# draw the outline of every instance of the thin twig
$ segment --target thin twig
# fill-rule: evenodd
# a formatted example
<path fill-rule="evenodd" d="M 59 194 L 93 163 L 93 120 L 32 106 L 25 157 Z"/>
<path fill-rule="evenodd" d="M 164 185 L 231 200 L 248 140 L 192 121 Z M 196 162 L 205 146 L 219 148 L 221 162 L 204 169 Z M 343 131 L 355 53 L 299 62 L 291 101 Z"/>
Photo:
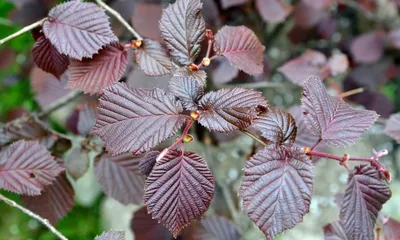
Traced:
<path fill-rule="evenodd" d="M 248 131 L 244 129 L 241 129 L 240 131 L 252 138 L 264 146 L 267 146 L 267 144 L 256 136 L 251 133 Z"/>
<path fill-rule="evenodd" d="M 344 92 L 338 95 L 342 98 L 349 97 L 349 96 L 360 93 L 364 91 L 364 88 L 356 88 L 358 89 L 354 89 L 349 91 Z"/>
<path fill-rule="evenodd" d="M 142 38 L 139 34 L 139 33 L 134 30 L 122 17 L 120 14 L 110 7 L 105 3 L 101 0 L 96 0 L 97 4 L 98 4 L 106 10 L 112 15 L 126 27 L 134 36 L 137 40 L 142 40 Z"/>
<path fill-rule="evenodd" d="M 10 35 L 5 38 L 0 40 L 0 45 L 4 44 L 6 42 L 23 34 L 24 33 L 29 31 L 37 27 L 42 25 L 47 19 L 47 17 L 46 17 L 32 24 L 25 27 L 18 31 L 13 34 Z"/>
<path fill-rule="evenodd" d="M 44 109 L 39 113 L 36 115 L 40 118 L 42 118 L 50 114 L 60 108 L 64 106 L 82 94 L 81 92 L 77 91 L 71 91 L 71 92 L 59 99 Z"/>
<path fill-rule="evenodd" d="M 0 199 L 12 207 L 16 208 L 20 210 L 24 213 L 35 219 L 39 221 L 44 225 L 61 240 L 68 240 L 65 236 L 52 226 L 48 220 L 43 218 L 29 210 L 18 204 L 14 201 L 8 198 L 1 194 L 0 195 Z"/>
<path fill-rule="evenodd" d="M 235 223 L 239 223 L 239 212 L 234 203 L 232 199 L 233 199 L 232 195 L 230 190 L 226 184 L 219 184 L 221 188 L 222 192 L 223 195 L 227 204 L 227 206 L 230 212 Z"/>

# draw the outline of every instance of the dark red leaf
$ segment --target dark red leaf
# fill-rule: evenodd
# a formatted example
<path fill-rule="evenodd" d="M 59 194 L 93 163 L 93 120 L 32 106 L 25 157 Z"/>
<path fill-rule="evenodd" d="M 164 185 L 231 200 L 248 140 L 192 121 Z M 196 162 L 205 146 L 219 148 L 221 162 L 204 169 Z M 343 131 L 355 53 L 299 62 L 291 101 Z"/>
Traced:
<path fill-rule="evenodd" d="M 227 83 L 231 81 L 238 76 L 239 72 L 239 70 L 231 65 L 227 59 L 222 59 L 219 63 L 215 69 L 213 69 L 212 75 L 212 79 L 214 83 L 218 84 L 222 84 Z"/>
<path fill-rule="evenodd" d="M 105 232 L 101 235 L 96 237 L 95 240 L 125 240 L 125 232 L 123 231 L 108 231 L 110 232 Z"/>
<path fill-rule="evenodd" d="M 350 50 L 356 62 L 363 63 L 372 63 L 377 61 L 383 56 L 384 46 L 384 40 L 382 36 L 381 37 L 382 33 L 378 32 L 372 32 L 363 34 L 358 37 L 352 42 Z"/>
<path fill-rule="evenodd" d="M 251 125 L 252 121 L 257 115 L 257 106 L 267 106 L 267 102 L 260 92 L 242 88 L 236 88 L 232 89 L 222 89 L 215 92 L 210 92 L 203 96 L 199 102 L 200 116 L 198 120 L 200 124 L 212 131 L 225 132 L 229 132 L 240 129 L 244 129 Z"/>
<path fill-rule="evenodd" d="M 221 4 L 223 9 L 227 9 L 231 7 L 242 5 L 243 5 L 249 0 L 221 0 Z"/>
<path fill-rule="evenodd" d="M 163 38 L 173 58 L 181 64 L 186 65 L 192 63 L 200 52 L 200 42 L 204 39 L 205 27 L 205 22 L 201 15 L 202 3 L 198 0 L 179 0 L 174 3 L 169 5 L 163 12 L 160 22 L 160 30 Z"/>
<path fill-rule="evenodd" d="M 386 240 L 391 240 L 391 239 L 395 240 L 399 240 L 400 238 L 400 222 L 397 221 L 392 218 L 387 218 L 389 219 L 385 219 L 383 223 L 383 232 L 385 239 Z"/>
<path fill-rule="evenodd" d="M 118 83 L 107 89 L 100 99 L 100 104 L 98 108 L 98 114 L 96 123 L 91 132 L 97 135 L 105 142 L 105 146 L 108 151 L 113 154 L 117 154 L 125 152 L 131 152 L 134 154 L 140 154 L 144 153 L 161 142 L 173 136 L 183 124 L 186 119 L 185 115 L 180 114 L 183 110 L 181 103 L 175 100 L 172 96 L 160 89 L 133 89 L 122 83 Z"/>
<path fill-rule="evenodd" d="M 151 172 L 156 162 L 156 159 L 157 157 L 160 153 L 160 151 L 151 151 L 147 153 L 146 153 L 140 161 L 139 166 L 139 170 L 143 175 L 148 176 Z"/>
<path fill-rule="evenodd" d="M 298 148 L 292 147 L 288 148 L 279 146 L 270 145 L 270 147 L 265 148 L 256 153 L 251 159 L 246 162 L 243 181 L 240 191 L 240 195 L 243 200 L 243 209 L 247 212 L 249 216 L 264 233 L 268 239 L 272 239 L 278 234 L 293 227 L 302 221 L 304 215 L 309 212 L 312 194 L 313 182 L 313 164 L 307 155 Z"/>
<path fill-rule="evenodd" d="M 295 6 L 293 14 L 293 17 L 295 21 L 296 26 L 298 26 L 302 28 L 301 32 L 304 32 L 304 29 L 308 29 L 311 28 L 322 21 L 327 15 L 327 13 L 326 12 L 309 6 L 302 1 L 299 1 Z"/>
<path fill-rule="evenodd" d="M 88 152 L 79 148 L 75 148 L 70 152 L 68 156 L 65 160 L 64 164 L 67 171 L 72 177 L 75 181 L 82 177 L 87 171 L 89 167 L 89 159 Z"/>
<path fill-rule="evenodd" d="M 38 38 L 32 49 L 32 55 L 34 63 L 40 68 L 46 72 L 53 74 L 55 77 L 60 78 L 63 73 L 67 70 L 69 64 L 69 60 L 67 56 L 59 53 L 58 51 L 44 35 L 43 35 Z"/>
<path fill-rule="evenodd" d="M 329 95 L 320 78 L 314 77 L 310 77 L 304 84 L 304 88 L 302 100 L 303 117 L 312 134 L 319 136 L 324 144 L 336 147 L 342 147 L 355 144 L 360 138 L 361 134 L 375 122 L 378 117 L 375 111 L 361 110 L 353 108 L 342 100 L 339 96 L 334 97 Z"/>
<path fill-rule="evenodd" d="M 252 126 L 261 132 L 261 135 L 268 140 L 278 144 L 279 145 L 285 145 L 290 146 L 294 143 L 296 138 L 297 130 L 296 124 L 294 118 L 288 113 L 278 108 L 268 108 L 268 112 L 258 115 L 254 120 Z"/>
<path fill-rule="evenodd" d="M 396 113 L 396 114 L 391 115 L 386 124 L 385 131 L 384 129 L 385 134 L 386 134 L 393 138 L 398 142 L 400 143 L 400 113 Z"/>
<path fill-rule="evenodd" d="M 182 103 L 185 108 L 189 110 L 194 110 L 198 109 L 198 104 L 199 99 L 203 96 L 204 92 L 204 88 L 196 79 L 189 77 L 177 77 L 175 76 L 171 79 L 169 87 L 171 93 L 175 95 Z"/>
<path fill-rule="evenodd" d="M 21 199 L 25 206 L 32 211 L 44 218 L 48 220 L 53 225 L 65 216 L 72 208 L 74 204 L 74 196 L 75 194 L 72 186 L 68 180 L 65 173 L 61 173 L 52 184 L 48 186 L 43 190 L 39 196 L 22 196 Z"/>
<path fill-rule="evenodd" d="M 125 153 L 117 156 L 110 156 L 106 154 L 102 155 L 99 160 L 95 162 L 94 168 L 95 174 L 104 192 L 109 196 L 126 205 L 130 203 L 139 204 L 142 202 L 144 183 L 144 177 L 139 171 L 139 164 L 142 158 L 133 156 L 129 153 Z"/>
<path fill-rule="evenodd" d="M 256 8 L 264 20 L 269 23 L 279 23 L 285 20 L 286 17 L 292 12 L 293 8 L 292 6 L 285 3 L 284 1 L 280 0 L 256 0 L 255 3 Z"/>
<path fill-rule="evenodd" d="M 341 220 L 338 220 L 334 222 L 326 225 L 323 227 L 324 235 L 324 239 L 327 240 L 348 240 L 346 233 L 340 221 Z"/>
<path fill-rule="evenodd" d="M 131 228 L 135 236 L 135 240 L 172 240 L 172 235 L 164 225 L 159 224 L 157 220 L 152 219 L 151 215 L 147 213 L 147 207 L 143 207 L 135 212 L 131 221 Z"/>
<path fill-rule="evenodd" d="M 193 240 L 232 240 L 241 240 L 242 238 L 237 228 L 231 221 L 224 217 L 220 216 L 213 216 L 207 217 L 201 219 L 199 226 L 196 227 L 193 236 Z"/>
<path fill-rule="evenodd" d="M 193 71 L 188 67 L 181 67 L 183 68 L 179 68 L 174 74 L 174 77 L 190 77 L 197 80 L 201 85 L 205 86 L 206 84 L 207 73 L 204 71 L 203 70 Z"/>
<path fill-rule="evenodd" d="M 225 56 L 230 62 L 233 65 L 239 69 L 251 75 L 259 75 L 263 73 L 263 59 L 264 51 L 265 47 L 261 43 L 253 31 L 248 28 L 244 26 L 233 27 L 231 26 L 225 26 L 219 30 L 215 36 L 214 50 L 219 54 Z"/>
<path fill-rule="evenodd" d="M 143 36 L 157 41 L 162 41 L 161 35 L 159 29 L 159 22 L 161 18 L 163 7 L 162 5 L 158 3 L 138 2 L 135 7 L 131 20 L 134 28 Z"/>
<path fill-rule="evenodd" d="M 44 72 L 44 71 L 37 67 L 33 67 L 31 73 L 31 84 L 32 88 L 35 93 L 35 100 L 37 101 L 41 108 L 45 108 L 49 105 L 53 103 L 60 98 L 68 94 L 71 91 L 65 88 L 68 78 L 68 72 L 64 73 L 59 80 L 53 75 L 49 73 Z"/>
<path fill-rule="evenodd" d="M 323 68 L 327 62 L 325 55 L 317 51 L 311 50 L 306 50 L 302 55 L 287 62 L 282 66 L 278 68 L 278 71 L 282 73 L 285 77 L 293 83 L 297 85 L 302 86 L 303 82 L 307 80 L 311 76 L 317 76 L 322 79 L 325 79 L 330 74 Z"/>
<path fill-rule="evenodd" d="M 297 105 L 294 106 L 287 110 L 293 117 L 295 120 L 297 128 L 297 132 L 296 139 L 294 145 L 295 146 L 300 148 L 308 146 L 311 147 L 315 145 L 313 144 L 316 144 L 318 140 L 318 136 L 311 134 L 306 124 L 302 115 L 302 111 L 301 106 Z"/>
<path fill-rule="evenodd" d="M 136 60 L 140 67 L 147 75 L 155 76 L 164 75 L 172 72 L 172 64 L 164 49 L 161 44 L 157 42 L 150 39 L 144 39 L 141 47 L 135 49 L 135 56 Z"/>
<path fill-rule="evenodd" d="M 383 205 L 391 196 L 391 191 L 386 182 L 382 178 L 381 173 L 374 167 L 366 165 L 362 165 L 356 167 L 349 177 L 348 184 L 341 207 L 340 214 L 340 218 L 343 226 L 349 239 L 363 239 L 374 240 L 374 228 L 377 216 Z"/>
<path fill-rule="evenodd" d="M 100 52 L 90 59 L 86 58 L 81 61 L 76 60 L 72 60 L 69 68 L 70 76 L 68 83 L 68 88 L 78 89 L 90 94 L 101 93 L 107 88 L 111 86 L 119 80 L 124 74 L 128 62 L 127 57 L 127 53 L 121 44 L 115 42 L 98 51 Z"/>
<path fill-rule="evenodd" d="M 85 104 L 81 110 L 79 112 L 78 118 L 77 129 L 80 135 L 87 136 L 93 127 L 95 123 L 96 117 L 96 110 L 97 104 L 95 103 L 88 103 L 90 104 Z"/>
<path fill-rule="evenodd" d="M 113 33 L 109 25 L 109 21 L 107 16 L 102 8 L 93 3 L 77 1 L 70 1 L 58 5 L 51 10 L 48 15 L 48 20 L 43 25 L 43 31 L 46 36 L 59 52 L 69 56 L 72 58 L 80 60 L 85 57 L 89 58 L 100 50 L 102 46 L 118 40 L 116 36 Z"/>
<path fill-rule="evenodd" d="M 41 144 L 47 148 L 51 148 L 57 139 L 57 136 L 53 135 L 52 133 L 48 131 L 46 126 L 30 120 L 25 121 L 8 123 L 0 128 L 0 147 L 4 146 L 18 140 L 39 140 L 40 144 Z"/>
<path fill-rule="evenodd" d="M 175 238 L 183 227 L 188 224 L 194 219 L 201 216 L 209 207 L 214 194 L 214 179 L 203 158 L 192 152 L 184 152 L 177 150 L 170 150 L 154 167 L 152 173 L 147 177 L 144 199 L 145 203 L 152 217 L 160 221 L 171 231 Z"/>
<path fill-rule="evenodd" d="M 37 141 L 28 141 L 20 140 L 10 145 L 0 153 L 0 188 L 20 194 L 31 195 L 39 195 L 46 185 L 50 184 L 55 180 L 57 175 L 64 170 L 54 159 L 44 146 L 40 145 Z"/>

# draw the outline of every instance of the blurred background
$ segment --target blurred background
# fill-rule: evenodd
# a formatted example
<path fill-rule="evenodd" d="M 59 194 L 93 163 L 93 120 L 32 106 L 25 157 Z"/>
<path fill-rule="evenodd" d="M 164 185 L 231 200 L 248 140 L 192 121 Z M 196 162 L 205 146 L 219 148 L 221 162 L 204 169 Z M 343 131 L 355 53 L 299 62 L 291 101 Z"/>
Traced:
<path fill-rule="evenodd" d="M 367 131 L 356 145 L 343 149 L 325 149 L 337 155 L 347 153 L 353 156 L 370 156 L 372 149 L 387 149 L 390 153 L 381 160 L 392 174 L 391 188 L 394 196 L 384 205 L 382 215 L 400 221 L 400 149 L 395 140 L 384 134 L 385 125 L 390 115 L 400 111 L 400 1 L 394 0 L 203 0 L 203 15 L 209 28 L 215 33 L 224 25 L 245 25 L 255 32 L 265 47 L 264 74 L 256 77 L 238 71 L 223 60 L 217 60 L 207 69 L 209 90 L 239 86 L 256 89 L 262 92 L 271 105 L 287 109 L 298 119 L 299 113 L 297 106 L 300 102 L 301 82 L 311 74 L 323 78 L 332 96 L 352 90 L 359 92 L 345 99 L 355 106 L 376 111 L 381 116 L 377 123 Z M 54 225 L 70 239 L 91 239 L 108 229 L 125 230 L 127 239 L 133 239 L 131 219 L 142 206 L 132 204 L 124 205 L 104 194 L 93 172 L 93 163 L 96 153 L 86 151 L 83 157 L 73 153 L 77 146 L 74 141 L 82 140 L 82 136 L 76 136 L 78 116 L 84 105 L 96 97 L 81 96 L 49 115 L 47 121 L 53 129 L 70 137 L 73 141 L 58 144 L 60 158 L 82 158 L 90 164 L 89 169 L 76 181 L 69 176 L 75 192 L 75 205 L 67 215 Z M 34 43 L 32 36 L 27 33 L 0 46 L 0 122 L 4 123 L 22 116 L 28 112 L 38 111 L 72 92 L 64 87 L 69 76 L 66 72 L 59 81 L 52 75 L 44 72 L 34 65 L 30 51 Z M 196 140 L 187 146 L 188 150 L 195 150 L 206 159 L 216 178 L 216 192 L 211 208 L 206 215 L 221 215 L 232 220 L 243 234 L 243 239 L 264 239 L 263 235 L 240 209 L 240 202 L 237 196 L 245 160 L 252 154 L 255 147 L 253 140 L 239 134 L 210 134 L 198 125 L 194 132 Z M 281 235 L 276 239 L 323 239 L 323 226 L 337 219 L 339 212 L 335 199 L 345 188 L 347 180 L 347 171 L 335 162 L 323 159 L 316 162 L 313 198 L 310 213 L 305 216 L 303 223 Z M 158 24 L 162 11 L 170 1 L 164 0 L 113 0 L 105 2 L 117 11 L 143 36 L 162 42 Z M 50 8 L 62 1 L 53 0 L 0 0 L 0 39 L 46 16 Z M 38 222 L 5 204 L 0 202 L 0 240 L 38 239 L 43 240 L 56 239 L 54 235 Z M 136 88 L 158 87 L 166 89 L 170 75 L 156 78 L 147 76 L 136 66 L 131 55 L 127 71 L 122 80 Z M 133 37 L 115 18 L 110 17 L 113 30 L 122 43 L 128 43 Z M 0 190 L 0 192 L 21 204 L 20 196 Z M 304 127 L 304 133 L 298 138 L 308 138 Z"/>

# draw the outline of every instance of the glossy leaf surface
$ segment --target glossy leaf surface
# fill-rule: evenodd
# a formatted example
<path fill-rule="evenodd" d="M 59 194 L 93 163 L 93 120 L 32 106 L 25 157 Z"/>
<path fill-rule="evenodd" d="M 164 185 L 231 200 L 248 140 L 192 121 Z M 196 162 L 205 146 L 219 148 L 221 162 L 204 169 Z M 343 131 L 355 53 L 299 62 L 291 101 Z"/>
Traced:
<path fill-rule="evenodd" d="M 90 3 L 78 1 L 70 1 L 58 5 L 51 10 L 48 15 L 48 20 L 43 25 L 43 30 L 45 35 L 56 48 L 59 52 L 69 56 L 72 58 L 80 60 L 85 57 L 89 58 L 105 45 L 117 40 L 110 27 L 108 18 L 105 12 L 105 10 L 93 3 Z"/>
<path fill-rule="evenodd" d="M 201 99 L 199 103 L 200 109 L 199 107 L 200 116 L 198 120 L 200 124 L 212 131 L 225 132 L 229 132 L 240 129 L 244 129 L 251 125 L 252 121 L 257 115 L 257 106 L 267 106 L 267 102 L 261 94 L 260 92 L 255 91 L 242 88 L 235 88 L 233 89 L 223 89 L 205 94 Z"/>
<path fill-rule="evenodd" d="M 91 132 L 101 137 L 105 144 L 106 149 L 113 154 L 117 154 L 125 152 L 130 152 L 134 154 L 141 154 L 147 151 L 161 142 L 173 136 L 183 124 L 186 120 L 186 116 L 180 114 L 183 110 L 182 105 L 178 102 L 170 95 L 159 89 L 148 90 L 144 89 L 132 89 L 123 83 L 119 83 L 106 90 L 100 99 L 96 123 Z"/>
<path fill-rule="evenodd" d="M 336 147 L 342 147 L 355 144 L 360 138 L 362 133 L 372 125 L 377 120 L 378 116 L 375 111 L 361 110 L 355 109 L 345 102 L 339 97 L 334 97 L 329 95 L 325 87 L 320 79 L 316 77 L 311 77 L 303 84 L 302 108 L 305 121 L 312 134 L 319 136 L 324 144 Z"/>
<path fill-rule="evenodd" d="M 135 56 L 136 60 L 140 67 L 147 75 L 154 76 L 164 75 L 172 72 L 172 64 L 164 49 L 161 44 L 157 42 L 150 39 L 144 39 L 141 47 L 135 49 Z"/>
<path fill-rule="evenodd" d="M 243 200 L 243 208 L 248 214 L 248 215 L 264 233 L 268 239 L 272 239 L 278 234 L 293 227 L 302 221 L 303 217 L 309 210 L 312 195 L 313 181 L 313 166 L 311 161 L 308 156 L 299 149 L 293 147 L 289 148 L 271 145 L 269 148 L 265 148 L 256 153 L 251 159 L 246 162 L 243 181 L 240 191 L 240 195 Z"/>
<path fill-rule="evenodd" d="M 20 140 L 10 145 L 0 153 L 0 188 L 19 194 L 32 195 L 39 195 L 44 188 L 46 186 L 50 184 L 55 180 L 59 173 L 64 170 L 54 159 L 44 146 L 35 141 L 28 141 Z"/>
<path fill-rule="evenodd" d="M 147 177 L 144 199 L 145 203 L 152 217 L 163 223 L 172 233 L 176 237 L 182 228 L 196 218 L 201 216 L 209 207 L 214 194 L 214 179 L 203 158 L 193 152 L 182 152 L 178 150 L 170 150 L 154 167 L 152 173 Z"/>

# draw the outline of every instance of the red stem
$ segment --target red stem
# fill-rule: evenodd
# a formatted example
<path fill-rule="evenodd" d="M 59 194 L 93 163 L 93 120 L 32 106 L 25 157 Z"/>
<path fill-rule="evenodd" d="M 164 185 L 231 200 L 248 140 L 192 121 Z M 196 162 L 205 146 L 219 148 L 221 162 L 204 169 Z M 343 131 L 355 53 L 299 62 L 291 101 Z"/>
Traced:
<path fill-rule="evenodd" d="M 208 40 L 208 46 L 206 56 L 206 58 L 209 58 L 211 52 L 213 40 Z"/>
<path fill-rule="evenodd" d="M 171 149 L 173 149 L 177 147 L 182 144 L 183 147 L 183 139 L 188 133 L 190 129 L 194 122 L 195 121 L 191 118 L 186 125 L 183 131 L 181 136 L 178 138 L 176 140 L 172 145 L 167 148 L 166 148 L 160 153 L 156 159 L 157 162 L 163 158 L 168 152 Z M 182 147 L 181 149 L 183 152 L 184 148 Z"/>

